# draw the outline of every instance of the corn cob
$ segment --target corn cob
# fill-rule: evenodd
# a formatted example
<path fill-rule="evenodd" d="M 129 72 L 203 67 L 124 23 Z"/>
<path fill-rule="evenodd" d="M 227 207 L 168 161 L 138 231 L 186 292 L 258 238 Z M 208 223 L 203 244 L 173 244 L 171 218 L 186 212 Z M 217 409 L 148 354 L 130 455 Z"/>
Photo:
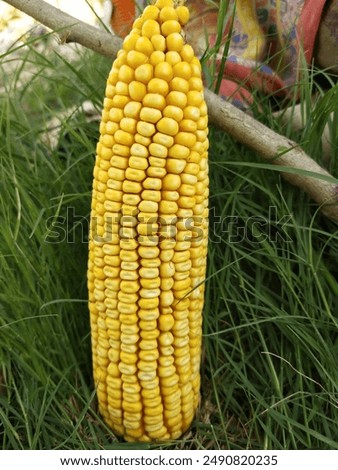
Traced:
<path fill-rule="evenodd" d="M 189 18 L 189 10 L 183 5 L 174 4 L 172 0 L 157 0 L 154 5 L 147 6 L 140 17 L 134 22 L 132 31 L 125 39 L 110 72 L 107 83 L 94 171 L 89 249 L 88 282 L 92 345 L 93 371 L 100 413 L 115 433 L 130 441 L 164 440 L 177 438 L 189 428 L 199 403 L 202 313 L 206 264 L 208 219 L 207 110 L 203 95 L 200 64 L 191 46 L 185 43 L 182 28 Z"/>

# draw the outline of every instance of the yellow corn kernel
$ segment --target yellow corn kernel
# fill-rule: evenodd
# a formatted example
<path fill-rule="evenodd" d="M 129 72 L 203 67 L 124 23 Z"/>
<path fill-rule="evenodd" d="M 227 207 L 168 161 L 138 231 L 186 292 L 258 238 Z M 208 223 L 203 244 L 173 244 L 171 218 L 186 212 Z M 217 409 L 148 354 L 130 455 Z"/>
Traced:
<path fill-rule="evenodd" d="M 126 36 L 123 42 L 123 49 L 128 52 L 129 51 L 134 50 L 136 45 L 136 42 L 140 36 L 139 34 L 134 33 L 130 33 L 130 34 Z"/>
<path fill-rule="evenodd" d="M 176 8 L 176 12 L 180 23 L 184 26 L 189 20 L 189 16 L 190 16 L 188 8 L 185 6 L 181 5 Z"/>
<path fill-rule="evenodd" d="M 146 177 L 146 173 L 142 170 L 137 169 L 128 167 L 125 173 L 125 177 L 129 180 L 135 182 L 139 182 L 143 181 Z"/>
<path fill-rule="evenodd" d="M 175 52 L 180 52 L 184 44 L 184 40 L 180 33 L 176 32 L 173 32 L 166 37 L 166 43 L 168 50 L 177 51 Z"/>
<path fill-rule="evenodd" d="M 179 126 L 180 131 L 196 133 L 196 136 L 199 141 L 199 137 L 197 134 L 197 126 L 196 122 L 191 119 L 182 119 L 182 121 L 180 121 Z M 205 137 L 206 139 L 206 134 Z"/>
<path fill-rule="evenodd" d="M 139 207 L 140 211 L 154 213 L 156 213 L 158 209 L 158 203 L 151 201 L 150 201 L 145 200 L 141 201 L 138 207 Z"/>
<path fill-rule="evenodd" d="M 164 190 L 171 191 L 176 190 L 180 187 L 181 183 L 181 179 L 179 175 L 175 174 L 167 174 L 163 179 L 162 183 L 162 187 Z"/>
<path fill-rule="evenodd" d="M 123 112 L 126 117 L 133 118 L 137 120 L 139 118 L 139 114 L 142 107 L 141 103 L 135 101 L 131 101 L 125 105 Z"/>
<path fill-rule="evenodd" d="M 148 84 L 148 83 L 151 79 L 153 76 L 153 67 L 151 64 L 147 63 L 148 64 L 143 64 L 136 68 L 135 71 L 135 78 L 138 82 L 142 82 L 144 84 Z"/>
<path fill-rule="evenodd" d="M 143 97 L 145 96 L 147 91 L 146 86 L 145 84 L 140 82 L 141 81 L 132 81 L 129 85 L 129 94 L 132 100 L 137 101 L 142 101 Z M 140 68 L 139 66 L 137 70 Z"/>
<path fill-rule="evenodd" d="M 130 83 L 134 78 L 134 71 L 130 66 L 126 65 L 122 65 L 120 69 L 119 68 L 119 73 L 118 78 L 119 76 L 119 82 L 117 82 L 115 89 L 117 94 L 124 94 L 126 93 L 122 93 L 123 88 L 122 85 Z"/>
<path fill-rule="evenodd" d="M 162 181 L 157 178 L 153 178 L 149 177 L 143 181 L 143 187 L 144 189 L 159 190 L 162 188 Z"/>
<path fill-rule="evenodd" d="M 151 138 L 146 136 L 144 136 L 138 133 L 137 132 L 134 136 L 135 142 L 147 147 L 149 146 L 151 142 Z"/>
<path fill-rule="evenodd" d="M 137 194 L 141 192 L 142 190 L 142 186 L 140 183 L 132 181 L 124 180 L 123 183 L 122 188 L 123 192 L 128 193 Z"/>
<path fill-rule="evenodd" d="M 160 12 L 160 18 L 162 21 L 163 22 L 170 20 L 178 20 L 178 15 L 175 8 L 171 7 L 163 7 Z"/>
<path fill-rule="evenodd" d="M 181 58 L 180 54 L 176 51 L 168 51 L 166 54 L 166 62 L 173 66 L 180 62 L 181 62 Z"/>
<path fill-rule="evenodd" d="M 159 202 L 161 199 L 161 193 L 160 191 L 148 190 L 143 190 L 141 194 L 142 199 L 148 201 L 152 201 Z M 142 215 L 141 218 L 139 215 L 139 221 L 143 220 L 143 219 Z"/>
<path fill-rule="evenodd" d="M 156 143 L 160 144 L 168 148 L 172 146 L 174 142 L 174 140 L 172 136 L 166 135 L 168 134 L 157 132 L 153 137 L 153 142 Z"/>
<path fill-rule="evenodd" d="M 164 80 L 160 78 L 154 78 L 149 81 L 148 86 L 148 92 L 151 93 L 156 93 L 161 95 L 165 97 L 168 94 L 169 90 L 169 86 L 166 80 Z"/>
<path fill-rule="evenodd" d="M 163 200 L 166 201 L 177 201 L 180 196 L 180 195 L 177 191 L 167 190 L 162 190 L 161 195 Z"/>
<path fill-rule="evenodd" d="M 165 43 L 165 38 L 160 34 L 154 34 L 150 39 L 152 45 L 156 52 L 157 51 L 164 51 L 165 49 L 166 44 Z"/>
<path fill-rule="evenodd" d="M 166 161 L 166 168 L 169 174 L 170 173 L 176 174 L 178 175 L 182 173 L 186 166 L 186 162 L 184 159 L 174 158 L 168 158 Z"/>
<path fill-rule="evenodd" d="M 160 34 L 160 26 L 158 22 L 156 20 L 152 19 L 148 19 L 143 23 L 141 32 L 143 37 L 151 38 L 152 36 Z"/>
<path fill-rule="evenodd" d="M 196 77 L 191 77 L 189 81 L 190 90 L 193 90 L 202 92 L 203 88 L 203 83 L 201 79 L 202 78 Z"/>
<path fill-rule="evenodd" d="M 173 91 L 179 91 L 186 94 L 189 90 L 189 82 L 183 78 L 176 76 L 170 81 L 169 86 L 170 90 Z"/>
<path fill-rule="evenodd" d="M 153 108 L 144 106 L 141 110 L 140 115 L 140 119 L 144 121 L 152 123 L 156 123 L 162 116 L 162 114 L 160 110 Z"/>
<path fill-rule="evenodd" d="M 127 61 L 128 65 L 134 69 L 147 62 L 147 57 L 144 53 L 134 50 L 132 50 L 127 53 Z"/>
<path fill-rule="evenodd" d="M 187 101 L 188 105 L 194 106 L 198 106 L 197 107 L 201 105 L 203 101 L 203 94 L 200 92 L 196 90 L 192 90 L 187 93 Z"/>
<path fill-rule="evenodd" d="M 184 145 L 179 144 L 175 143 L 169 150 L 168 155 L 171 157 L 178 159 L 186 159 L 189 157 L 190 153 L 190 149 Z"/>
<path fill-rule="evenodd" d="M 160 13 L 158 8 L 157 7 L 153 5 L 148 5 L 150 6 L 145 7 L 142 17 L 145 21 L 147 19 L 151 19 L 155 20 L 158 18 L 159 14 Z"/>
<path fill-rule="evenodd" d="M 191 45 L 189 44 L 185 44 L 182 48 L 180 52 L 180 54 L 183 60 L 184 61 L 190 63 L 194 56 L 194 51 Z"/>
<path fill-rule="evenodd" d="M 123 118 L 120 122 L 120 128 L 124 131 L 128 132 L 130 134 L 135 134 L 136 130 L 136 126 L 137 122 L 135 119 L 129 118 Z"/>
<path fill-rule="evenodd" d="M 167 153 L 167 150 L 164 146 L 163 150 L 163 154 L 161 148 L 158 150 L 161 155 L 156 156 L 153 154 L 152 153 L 149 157 L 149 164 L 154 167 L 158 167 L 163 168 L 165 167 L 165 157 Z M 103 191 L 105 190 L 105 186 L 107 185 L 103 185 Z M 153 147 L 148 149 L 151 151 L 152 152 Z"/>
<path fill-rule="evenodd" d="M 182 109 L 186 108 L 187 101 L 187 97 L 185 93 L 178 91 L 172 91 L 168 94 L 167 99 L 167 104 L 169 105 L 173 105 Z M 183 117 L 183 111 L 182 113 L 182 119 Z"/>
<path fill-rule="evenodd" d="M 111 109 L 109 112 L 109 119 L 114 122 L 120 122 L 123 117 L 124 117 L 123 112 L 122 110 L 114 107 L 115 108 L 111 108 Z"/>
<path fill-rule="evenodd" d="M 142 102 L 143 106 L 153 108 L 160 110 L 161 110 L 165 107 L 166 101 L 164 96 L 158 93 L 147 93 L 144 97 Z"/>
<path fill-rule="evenodd" d="M 137 124 L 137 130 L 140 135 L 144 137 L 151 137 L 156 131 L 156 127 L 151 123 L 143 121 L 139 121 Z M 140 146 L 137 148 L 141 148 L 141 144 L 137 144 Z M 148 151 L 144 153 L 147 153 L 148 155 Z"/>
<path fill-rule="evenodd" d="M 151 54 L 154 50 L 152 43 L 148 37 L 144 37 L 142 36 L 138 38 L 135 45 L 135 50 L 143 53 L 147 55 L 148 56 L 152 55 Z"/>
<path fill-rule="evenodd" d="M 130 167 L 135 169 L 144 170 L 148 167 L 148 162 L 146 158 L 133 155 L 130 157 L 128 162 Z"/>
<path fill-rule="evenodd" d="M 116 131 L 114 135 L 114 139 L 116 142 L 117 143 L 122 145 L 131 146 L 133 143 L 134 139 L 132 134 L 130 133 L 119 129 L 119 130 Z"/>
<path fill-rule="evenodd" d="M 174 119 L 166 117 L 163 117 L 156 125 L 157 130 L 162 133 L 171 136 L 175 136 L 178 132 L 179 128 L 177 123 Z"/>
<path fill-rule="evenodd" d="M 149 149 L 150 155 L 154 157 L 158 157 L 164 160 L 168 153 L 168 148 L 163 145 L 155 143 L 153 143 L 149 145 Z M 165 166 L 165 162 L 164 165 L 160 164 L 161 165 L 153 165 L 156 166 L 161 166 L 159 167 Z"/>
<path fill-rule="evenodd" d="M 195 144 L 197 139 L 196 138 L 195 134 L 190 132 L 177 132 L 179 133 L 175 136 L 174 140 L 176 144 L 187 146 L 188 148 L 192 148 Z"/>
<path fill-rule="evenodd" d="M 191 78 L 191 67 L 189 63 L 185 61 L 183 61 L 174 65 L 173 70 L 174 72 L 174 76 L 180 78 L 184 79 L 188 82 Z M 182 51 L 183 51 L 185 46 L 184 45 L 180 54 L 182 55 Z"/>
<path fill-rule="evenodd" d="M 181 26 L 179 22 L 175 19 L 169 19 L 165 21 L 164 21 L 161 26 L 161 31 L 164 36 L 167 36 L 172 33 L 180 33 L 181 31 Z"/>
<path fill-rule="evenodd" d="M 170 100 L 169 94 L 167 98 L 167 103 L 171 103 L 163 109 L 163 116 L 166 117 L 174 119 L 176 122 L 180 122 L 183 118 L 183 112 L 181 108 L 176 105 L 176 102 L 173 102 L 172 98 L 172 96 Z"/>
<path fill-rule="evenodd" d="M 142 27 L 144 20 L 144 18 L 142 17 L 137 18 L 135 21 L 134 20 L 132 31 L 136 30 L 140 30 Z"/>
<path fill-rule="evenodd" d="M 150 58 L 150 62 L 154 67 L 163 62 L 164 62 L 165 59 L 165 55 L 163 51 L 160 50 L 156 50 L 151 54 Z M 165 49 L 165 44 L 164 47 Z"/>
<path fill-rule="evenodd" d="M 119 127 L 117 123 L 108 121 L 105 126 L 105 130 L 107 134 L 111 134 L 113 135 Z"/>
<path fill-rule="evenodd" d="M 167 62 L 161 61 L 155 66 L 154 75 L 157 78 L 159 78 L 167 81 L 168 83 L 173 77 L 173 69 L 171 65 Z"/>
<path fill-rule="evenodd" d="M 156 0 L 155 5 L 157 8 L 162 9 L 166 7 L 173 7 L 173 0 Z"/>

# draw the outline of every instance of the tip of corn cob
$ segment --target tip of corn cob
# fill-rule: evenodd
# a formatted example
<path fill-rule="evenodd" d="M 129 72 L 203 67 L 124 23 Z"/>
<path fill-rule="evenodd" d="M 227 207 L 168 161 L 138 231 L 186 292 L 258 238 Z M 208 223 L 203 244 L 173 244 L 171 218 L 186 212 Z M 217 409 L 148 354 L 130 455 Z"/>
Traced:
<path fill-rule="evenodd" d="M 93 367 L 100 412 L 113 430 L 128 440 L 137 441 L 176 439 L 189 428 L 199 403 L 202 312 L 207 249 L 208 181 L 207 151 L 208 147 L 207 109 L 204 99 L 200 65 L 191 46 L 185 42 L 182 28 L 189 19 L 189 11 L 182 3 L 169 0 L 159 0 L 146 7 L 141 16 L 134 21 L 131 32 L 126 37 L 108 76 L 94 173 L 88 271 L 89 304 L 91 320 Z"/>

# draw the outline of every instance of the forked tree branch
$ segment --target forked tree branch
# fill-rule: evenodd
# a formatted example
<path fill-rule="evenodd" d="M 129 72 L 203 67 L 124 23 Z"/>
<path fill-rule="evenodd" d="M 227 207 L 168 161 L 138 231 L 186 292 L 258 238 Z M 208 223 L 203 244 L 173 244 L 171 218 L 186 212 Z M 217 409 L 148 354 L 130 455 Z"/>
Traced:
<path fill-rule="evenodd" d="M 338 223 L 338 182 L 332 176 L 305 153 L 298 144 L 275 132 L 231 104 L 221 99 L 209 90 L 205 89 L 205 97 L 208 107 L 210 122 L 219 127 L 245 145 L 257 152 L 264 160 L 277 165 L 285 167 L 283 175 L 290 183 L 299 187 L 310 195 L 319 205 L 326 216 Z M 4 0 L 9 4 L 27 14 L 57 33 L 62 42 L 76 42 L 96 52 L 114 59 L 121 45 L 121 39 L 109 33 L 81 21 L 41 0 Z"/>

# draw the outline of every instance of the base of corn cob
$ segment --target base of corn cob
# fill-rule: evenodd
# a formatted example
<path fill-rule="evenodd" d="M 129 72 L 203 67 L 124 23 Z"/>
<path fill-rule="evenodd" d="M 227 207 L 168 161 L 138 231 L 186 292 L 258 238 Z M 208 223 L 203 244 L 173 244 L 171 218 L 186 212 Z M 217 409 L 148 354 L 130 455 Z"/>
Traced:
<path fill-rule="evenodd" d="M 207 110 L 203 95 L 200 64 L 191 46 L 185 43 L 182 28 L 189 18 L 188 9 L 179 2 L 175 3 L 171 0 L 157 0 L 154 5 L 147 6 L 124 41 L 108 77 L 94 172 L 89 250 L 88 281 L 92 342 L 93 370 L 100 412 L 114 432 L 131 441 L 163 440 L 177 438 L 189 428 L 199 404 L 202 313 L 206 264 L 208 219 Z"/>

